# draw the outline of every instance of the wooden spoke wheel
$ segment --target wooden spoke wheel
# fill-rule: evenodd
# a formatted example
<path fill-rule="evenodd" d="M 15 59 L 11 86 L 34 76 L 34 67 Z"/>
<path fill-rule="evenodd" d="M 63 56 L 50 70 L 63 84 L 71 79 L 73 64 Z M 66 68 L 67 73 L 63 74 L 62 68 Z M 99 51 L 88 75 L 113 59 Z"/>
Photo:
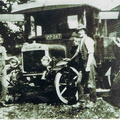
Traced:
<path fill-rule="evenodd" d="M 57 95 L 61 102 L 66 103 L 64 104 L 68 104 L 72 99 L 76 99 L 77 98 L 78 100 L 77 93 L 78 95 L 77 89 L 75 83 L 77 79 L 78 74 L 77 70 L 71 67 L 72 68 L 67 68 L 63 70 L 62 70 L 56 74 L 55 81 L 55 87 Z"/>

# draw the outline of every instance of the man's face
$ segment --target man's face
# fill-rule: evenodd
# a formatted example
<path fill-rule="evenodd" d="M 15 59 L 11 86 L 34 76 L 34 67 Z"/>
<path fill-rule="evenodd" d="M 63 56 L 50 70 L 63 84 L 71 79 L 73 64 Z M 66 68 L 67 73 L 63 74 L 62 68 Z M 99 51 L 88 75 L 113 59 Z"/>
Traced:
<path fill-rule="evenodd" d="M 77 32 L 80 38 L 83 38 L 84 37 L 86 33 L 84 29 L 79 29 L 81 30 L 77 30 L 79 31 Z"/>
<path fill-rule="evenodd" d="M 74 39 L 74 45 L 77 46 L 79 45 L 79 39 L 75 38 Z"/>

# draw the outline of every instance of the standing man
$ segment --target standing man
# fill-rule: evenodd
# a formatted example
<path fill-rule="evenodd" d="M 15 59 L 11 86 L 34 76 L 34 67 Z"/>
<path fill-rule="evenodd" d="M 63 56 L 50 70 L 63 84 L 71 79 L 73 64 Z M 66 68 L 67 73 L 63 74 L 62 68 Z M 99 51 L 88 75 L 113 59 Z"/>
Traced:
<path fill-rule="evenodd" d="M 77 29 L 76 28 L 76 33 L 78 34 L 77 38 L 79 38 L 79 44 L 77 49 L 75 53 L 71 59 L 66 59 L 64 60 L 70 61 L 74 60 L 78 55 L 79 59 L 79 66 L 80 70 L 77 82 L 78 92 L 79 96 L 78 97 L 78 102 L 74 105 L 72 106 L 77 108 L 79 107 L 83 107 L 83 105 L 85 105 L 84 93 L 84 89 L 86 86 L 89 91 L 90 96 L 90 100 L 89 104 L 86 105 L 86 107 L 93 107 L 93 106 L 96 101 L 96 91 L 95 74 L 95 69 L 96 63 L 94 57 L 94 43 L 93 39 L 87 36 L 87 31 L 86 27 L 82 24 L 81 23 Z M 81 73 L 82 71 L 82 75 Z"/>
<path fill-rule="evenodd" d="M 6 50 L 4 46 L 2 46 L 3 40 L 2 36 L 0 34 L 0 106 L 4 107 L 8 107 L 7 106 L 5 103 L 6 95 L 7 91 L 8 83 L 6 79 L 6 75 L 5 62 L 6 58 L 7 60 Z"/>
<path fill-rule="evenodd" d="M 0 106 L 5 107 L 9 106 L 5 104 L 6 97 L 8 85 L 8 82 L 6 78 L 7 76 L 5 64 L 5 60 L 8 60 L 15 57 L 7 57 L 6 50 L 4 46 L 2 46 L 3 41 L 4 41 L 1 35 L 0 36 Z"/>

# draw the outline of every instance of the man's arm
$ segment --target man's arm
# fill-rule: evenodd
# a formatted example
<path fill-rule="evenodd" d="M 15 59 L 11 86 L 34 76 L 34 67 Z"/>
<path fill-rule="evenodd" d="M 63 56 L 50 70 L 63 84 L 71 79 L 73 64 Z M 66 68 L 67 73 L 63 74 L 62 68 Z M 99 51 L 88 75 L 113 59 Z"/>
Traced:
<path fill-rule="evenodd" d="M 79 53 L 79 47 L 78 47 L 75 53 L 72 57 L 73 58 L 65 58 L 64 60 L 69 62 L 70 61 L 74 60 L 78 55 Z"/>
<path fill-rule="evenodd" d="M 77 57 L 79 53 L 77 49 L 76 51 L 72 58 L 70 59 L 73 60 Z"/>
<path fill-rule="evenodd" d="M 2 53 L 5 60 L 8 60 L 9 59 L 6 53 L 7 52 L 5 48 L 6 47 L 2 47 L 2 51 L 4 51 Z"/>
<path fill-rule="evenodd" d="M 86 71 L 89 72 L 90 70 L 90 66 L 92 62 L 94 59 L 94 41 L 90 38 L 88 39 L 87 39 L 85 43 L 88 50 L 88 58 L 86 67 Z"/>
<path fill-rule="evenodd" d="M 90 66 L 92 62 L 94 57 L 92 53 L 88 55 L 88 59 L 87 63 L 86 70 L 87 71 L 89 72 L 90 70 Z"/>

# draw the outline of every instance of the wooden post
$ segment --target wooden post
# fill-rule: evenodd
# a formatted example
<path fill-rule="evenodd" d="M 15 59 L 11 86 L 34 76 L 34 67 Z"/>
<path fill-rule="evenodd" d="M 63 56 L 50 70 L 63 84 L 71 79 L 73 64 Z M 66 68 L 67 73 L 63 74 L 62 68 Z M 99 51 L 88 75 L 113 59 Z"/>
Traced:
<path fill-rule="evenodd" d="M 29 36 L 31 30 L 30 21 L 30 16 L 26 14 L 25 15 L 25 40 L 28 40 L 28 36 Z"/>

